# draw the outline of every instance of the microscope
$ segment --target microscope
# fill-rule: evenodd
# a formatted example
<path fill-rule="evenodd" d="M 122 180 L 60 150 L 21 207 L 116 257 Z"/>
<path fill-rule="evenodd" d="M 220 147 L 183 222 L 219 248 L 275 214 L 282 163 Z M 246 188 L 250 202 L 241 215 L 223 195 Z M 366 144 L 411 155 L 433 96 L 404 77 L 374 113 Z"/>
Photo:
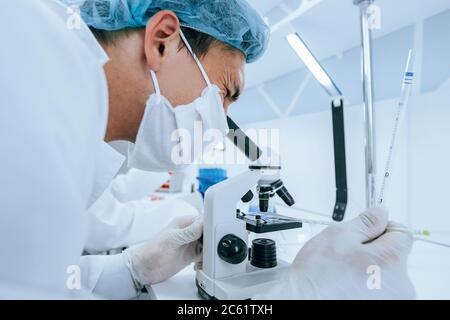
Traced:
<path fill-rule="evenodd" d="M 269 153 L 262 157 L 262 151 L 237 125 L 232 119 L 228 118 L 229 133 L 228 137 L 245 155 L 251 162 L 247 171 L 213 186 L 206 191 L 204 206 L 203 259 L 202 269 L 197 270 L 196 283 L 199 294 L 204 299 L 235 300 L 246 300 L 273 287 L 287 272 L 290 264 L 277 258 L 275 241 L 265 238 L 262 234 L 300 228 L 302 223 L 289 217 L 270 212 L 269 200 L 276 196 L 282 199 L 287 206 L 293 206 L 295 202 L 280 178 L 281 167 L 277 156 Z M 343 117 L 333 117 L 336 185 L 337 194 L 332 218 L 340 222 L 344 217 L 347 201 L 346 181 L 345 148 L 343 141 Z M 245 209 L 245 205 L 254 199 L 254 189 L 258 197 L 259 210 L 252 212 Z M 250 243 L 250 232 L 261 236 Z"/>
<path fill-rule="evenodd" d="M 280 178 L 281 165 L 271 163 L 267 157 L 260 157 L 262 152 L 246 135 L 243 140 L 245 144 L 240 146 L 234 141 L 236 146 L 243 151 L 250 160 L 255 160 L 249 167 L 248 171 L 224 181 L 209 188 L 205 195 L 204 211 L 203 264 L 202 269 L 197 271 L 196 281 L 200 296 L 206 299 L 214 299 L 225 300 L 234 299 L 245 300 L 272 287 L 284 274 L 289 266 L 287 262 L 277 259 L 275 241 L 264 238 L 258 238 L 249 243 L 249 233 L 262 234 L 290 229 L 301 228 L 303 224 L 288 217 L 268 213 L 270 199 L 276 196 L 280 197 L 288 206 L 292 206 L 295 202 Z M 259 212 L 249 213 L 237 208 L 239 203 L 248 203 L 253 200 L 254 194 L 251 189 L 256 188 L 259 205 Z M 229 125 L 234 131 L 234 137 L 245 134 L 229 119 Z"/>

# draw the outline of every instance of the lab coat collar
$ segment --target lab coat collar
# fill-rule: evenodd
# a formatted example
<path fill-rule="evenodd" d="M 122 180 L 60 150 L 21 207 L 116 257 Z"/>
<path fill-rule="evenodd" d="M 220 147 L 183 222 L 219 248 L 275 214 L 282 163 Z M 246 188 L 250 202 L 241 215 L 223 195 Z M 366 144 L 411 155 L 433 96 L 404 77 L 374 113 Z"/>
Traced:
<path fill-rule="evenodd" d="M 88 204 L 88 208 L 97 200 L 108 187 L 115 177 L 119 171 L 123 164 L 125 160 L 125 156 L 120 153 L 108 144 L 106 142 L 102 142 L 98 153 L 94 181 L 94 186 L 90 196 Z"/>
<path fill-rule="evenodd" d="M 101 64 L 104 65 L 109 61 L 109 57 L 101 46 L 96 39 L 82 18 L 78 16 L 78 19 L 75 21 L 80 24 L 76 26 L 72 26 L 71 31 L 76 32 L 79 38 L 82 42 L 92 53 Z M 52 9 L 56 14 L 64 20 L 66 24 L 69 24 L 69 20 L 71 20 L 76 13 L 74 9 L 57 0 L 51 0 L 46 3 L 48 7 Z"/>
<path fill-rule="evenodd" d="M 83 31 L 79 30 L 79 36 L 83 43 L 87 46 L 102 65 L 105 65 L 109 60 L 109 58 L 107 54 L 96 39 L 86 24 L 83 21 L 81 29 L 85 29 Z"/>

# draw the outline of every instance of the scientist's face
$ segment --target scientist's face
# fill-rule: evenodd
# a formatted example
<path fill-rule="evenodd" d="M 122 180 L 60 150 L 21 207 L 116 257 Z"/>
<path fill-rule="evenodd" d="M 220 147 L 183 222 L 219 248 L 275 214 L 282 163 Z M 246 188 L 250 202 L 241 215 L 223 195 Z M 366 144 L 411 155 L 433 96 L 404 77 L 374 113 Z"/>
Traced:
<path fill-rule="evenodd" d="M 174 107 L 190 103 L 199 97 L 207 86 L 199 68 L 191 55 L 181 40 L 180 33 L 180 24 L 176 15 L 169 11 L 161 11 L 152 17 L 145 29 L 132 32 L 126 37 L 121 38 L 118 42 L 105 48 L 110 58 L 110 62 L 105 67 L 109 86 L 110 108 L 110 115 L 106 141 L 119 140 L 127 140 L 133 142 L 137 134 L 147 101 L 150 95 L 155 92 L 149 70 L 154 70 L 157 76 L 162 95 L 166 97 Z M 226 112 L 231 104 L 237 100 L 244 87 L 244 75 L 245 57 L 239 50 L 233 49 L 221 43 L 214 43 L 204 55 L 199 58 L 211 82 L 220 88 L 224 108 Z"/>

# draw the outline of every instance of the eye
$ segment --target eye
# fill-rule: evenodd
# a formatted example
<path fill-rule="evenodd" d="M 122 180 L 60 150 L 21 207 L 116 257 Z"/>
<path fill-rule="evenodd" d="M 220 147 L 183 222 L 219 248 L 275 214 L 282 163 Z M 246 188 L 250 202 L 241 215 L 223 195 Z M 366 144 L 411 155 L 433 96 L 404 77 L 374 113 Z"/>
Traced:
<path fill-rule="evenodd" d="M 231 101 L 234 102 L 238 101 L 239 98 L 241 94 L 240 90 L 236 90 L 236 91 L 233 95 L 232 97 L 231 95 Z"/>
<path fill-rule="evenodd" d="M 224 98 L 228 100 L 229 100 L 234 103 L 235 102 L 239 99 L 240 95 L 240 90 L 236 90 L 234 94 L 227 88 L 225 91 Z"/>

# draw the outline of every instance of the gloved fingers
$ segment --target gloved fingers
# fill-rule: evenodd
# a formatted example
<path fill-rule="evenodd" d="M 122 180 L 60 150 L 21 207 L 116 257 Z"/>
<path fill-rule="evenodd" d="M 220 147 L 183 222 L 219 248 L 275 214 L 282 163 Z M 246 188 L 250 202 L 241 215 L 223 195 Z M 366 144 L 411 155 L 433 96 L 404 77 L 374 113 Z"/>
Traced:
<path fill-rule="evenodd" d="M 196 257 L 194 260 L 197 266 L 201 269 L 203 268 L 203 244 L 199 242 L 197 242 L 196 249 Z"/>
<path fill-rule="evenodd" d="M 199 213 L 200 215 L 203 211 L 203 199 L 200 193 L 199 192 L 195 192 L 191 194 L 180 198 L 182 200 L 195 208 Z"/>
<path fill-rule="evenodd" d="M 384 207 L 376 207 L 371 209 L 370 209 L 360 215 L 356 218 L 352 220 L 347 223 L 342 224 L 342 227 L 355 233 L 358 239 L 361 243 L 366 243 L 371 241 L 377 238 L 384 233 L 387 227 L 388 223 L 388 210 Z"/>
<path fill-rule="evenodd" d="M 197 271 L 199 271 L 203 269 L 203 261 L 201 258 L 201 260 L 196 262 L 194 266 L 194 270 Z"/>
<path fill-rule="evenodd" d="M 203 266 L 203 243 L 199 241 L 198 240 L 195 244 L 195 263 L 201 265 L 199 266 Z"/>
<path fill-rule="evenodd" d="M 194 263 L 194 268 L 200 267 L 201 269 L 202 263 L 202 246 L 198 241 L 196 242 L 192 242 L 188 244 L 182 246 L 179 251 L 179 255 L 181 259 L 178 260 L 181 267 L 181 269 L 193 263 Z"/>
<path fill-rule="evenodd" d="M 203 233 L 203 218 L 198 217 L 194 222 L 193 220 L 193 223 L 182 230 L 181 234 L 186 243 L 197 241 L 202 237 Z"/>
<path fill-rule="evenodd" d="M 388 232 L 391 228 L 392 229 L 399 231 L 397 230 L 403 230 L 403 228 L 406 232 L 407 228 L 405 225 L 404 225 L 400 223 L 392 221 L 389 221 L 388 223 L 387 230 Z"/>
<path fill-rule="evenodd" d="M 406 260 L 412 248 L 413 242 L 414 241 L 412 233 L 405 231 L 390 231 L 388 227 L 386 232 L 377 239 L 370 243 L 366 245 L 366 249 L 380 264 L 385 265 L 394 265 L 395 263 L 402 262 L 406 263 Z M 398 226 L 398 224 L 394 224 L 392 225 Z"/>
<path fill-rule="evenodd" d="M 169 228 L 174 229 L 172 228 L 179 229 L 184 229 L 188 227 L 193 224 L 196 219 L 198 219 L 198 216 L 188 215 L 184 216 L 180 216 L 173 219 L 169 225 Z"/>
<path fill-rule="evenodd" d="M 195 267 L 200 267 L 200 269 L 202 268 L 203 258 L 202 251 L 203 247 L 201 243 L 197 241 L 197 242 L 191 244 L 190 246 L 191 258 L 191 262 L 193 262 L 195 263 Z"/>
<path fill-rule="evenodd" d="M 400 223 L 389 221 L 385 234 L 386 235 L 388 235 L 387 240 L 391 237 L 397 236 L 399 237 L 403 234 L 407 234 L 407 237 L 403 238 L 404 242 L 411 248 L 414 240 L 414 236 L 411 230 L 404 225 Z"/>
<path fill-rule="evenodd" d="M 399 231 L 391 231 L 387 230 L 386 233 L 371 243 L 363 246 L 369 256 L 370 266 L 375 266 L 379 268 L 380 281 L 381 280 L 379 293 L 383 299 L 395 300 L 399 299 L 404 300 L 408 300 L 415 299 L 416 294 L 414 285 L 412 283 L 407 270 L 407 259 L 413 243 L 412 233 Z M 393 226 L 401 226 L 400 224 L 394 223 Z"/>
<path fill-rule="evenodd" d="M 193 220 L 191 224 L 182 229 L 178 230 L 173 230 L 173 241 L 175 246 L 179 246 L 187 244 L 198 241 L 202 236 L 203 232 L 203 220 L 201 217 L 197 217 L 197 218 Z"/>

